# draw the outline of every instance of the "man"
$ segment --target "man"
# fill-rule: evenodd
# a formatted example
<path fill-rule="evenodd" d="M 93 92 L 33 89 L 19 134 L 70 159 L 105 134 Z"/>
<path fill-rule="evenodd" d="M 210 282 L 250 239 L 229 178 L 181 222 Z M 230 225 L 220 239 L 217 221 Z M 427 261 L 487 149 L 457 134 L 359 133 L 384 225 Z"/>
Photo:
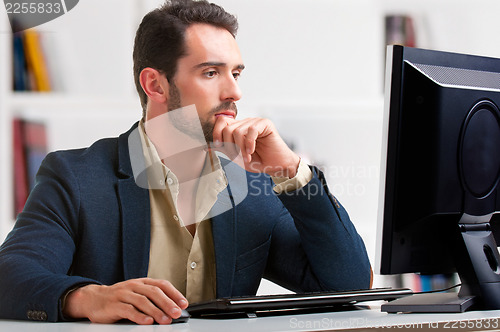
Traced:
<path fill-rule="evenodd" d="M 14 228 L 0 249 L 0 317 L 54 321 L 87 318 L 94 322 L 109 323 L 125 319 L 141 324 L 167 324 L 192 302 L 223 297 L 255 294 L 263 276 L 296 292 L 370 288 L 370 267 L 363 243 L 342 207 L 329 192 L 321 172 L 304 164 L 296 154 L 286 146 L 271 122 L 264 119 L 236 120 L 237 110 L 235 103 L 242 95 L 237 81 L 244 67 L 235 38 L 237 20 L 218 6 L 203 1 L 175 0 L 146 15 L 137 32 L 134 49 L 134 74 L 144 113 L 142 121 L 117 138 L 101 140 L 86 149 L 50 153 L 39 170 L 37 182 Z M 197 122 L 200 127 L 202 139 L 197 134 Z"/>

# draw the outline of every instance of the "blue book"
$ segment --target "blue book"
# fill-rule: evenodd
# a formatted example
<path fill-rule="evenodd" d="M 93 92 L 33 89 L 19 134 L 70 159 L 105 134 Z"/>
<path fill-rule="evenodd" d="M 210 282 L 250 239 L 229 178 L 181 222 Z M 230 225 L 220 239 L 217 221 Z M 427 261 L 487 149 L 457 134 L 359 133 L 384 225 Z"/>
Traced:
<path fill-rule="evenodd" d="M 13 87 L 14 91 L 24 91 L 29 90 L 28 82 L 27 77 L 27 70 L 25 56 L 23 41 L 23 32 L 13 33 Z"/>

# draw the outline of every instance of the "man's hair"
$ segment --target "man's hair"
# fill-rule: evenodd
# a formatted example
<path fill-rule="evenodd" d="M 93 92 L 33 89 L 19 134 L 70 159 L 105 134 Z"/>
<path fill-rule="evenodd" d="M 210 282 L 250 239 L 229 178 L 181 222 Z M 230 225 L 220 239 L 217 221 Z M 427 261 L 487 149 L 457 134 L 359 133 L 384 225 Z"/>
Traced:
<path fill-rule="evenodd" d="M 205 0 L 166 0 L 162 6 L 148 13 L 143 19 L 136 33 L 133 55 L 135 84 L 140 98 L 144 117 L 148 98 L 140 84 L 139 77 L 142 70 L 148 67 L 153 68 L 166 75 L 167 79 L 170 83 L 176 72 L 178 59 L 186 54 L 184 39 L 186 29 L 192 24 L 203 23 L 226 29 L 235 37 L 238 29 L 238 23 L 236 17 L 228 13 L 221 7 Z"/>

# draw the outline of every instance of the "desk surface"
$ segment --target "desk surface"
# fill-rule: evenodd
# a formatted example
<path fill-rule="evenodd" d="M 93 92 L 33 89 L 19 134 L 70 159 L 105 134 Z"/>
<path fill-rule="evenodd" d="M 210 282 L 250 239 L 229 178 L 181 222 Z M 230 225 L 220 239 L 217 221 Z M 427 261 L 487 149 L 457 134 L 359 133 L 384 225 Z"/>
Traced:
<path fill-rule="evenodd" d="M 116 332 L 130 331 L 137 332 L 160 331 L 201 331 L 205 332 L 218 331 L 258 332 L 265 331 L 319 331 L 330 330 L 395 327 L 410 327 L 416 329 L 435 329 L 439 323 L 441 328 L 458 329 L 500 329 L 500 310 L 490 311 L 474 311 L 457 314 L 389 314 L 381 312 L 378 306 L 370 308 L 352 311 L 278 316 L 243 319 L 198 319 L 192 318 L 186 323 L 177 324 L 166 326 L 155 325 L 151 326 L 141 326 L 130 324 L 114 324 L 110 325 L 94 324 L 86 322 L 62 323 L 25 322 L 21 321 L 0 320 L 0 331 L 5 332 Z"/>

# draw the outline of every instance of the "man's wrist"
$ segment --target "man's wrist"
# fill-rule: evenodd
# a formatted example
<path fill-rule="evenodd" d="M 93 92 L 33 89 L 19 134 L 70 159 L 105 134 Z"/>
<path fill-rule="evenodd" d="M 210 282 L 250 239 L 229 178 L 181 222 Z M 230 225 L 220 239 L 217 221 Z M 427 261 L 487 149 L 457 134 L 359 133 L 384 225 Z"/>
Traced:
<path fill-rule="evenodd" d="M 66 308 L 67 299 L 70 293 L 81 287 L 81 285 L 79 285 L 68 289 L 68 290 L 64 291 L 66 292 L 61 296 L 61 309 L 64 314 L 65 306 Z"/>
<path fill-rule="evenodd" d="M 283 192 L 288 192 L 293 191 L 299 189 L 303 187 L 313 178 L 313 174 L 311 170 L 307 164 L 299 158 L 299 164 L 297 168 L 295 176 L 290 178 L 286 177 L 272 177 L 272 179 L 275 184 L 273 190 L 279 194 Z"/>
<path fill-rule="evenodd" d="M 289 167 L 287 169 L 287 177 L 291 179 L 292 178 L 294 178 L 297 174 L 301 162 L 301 158 L 296 155 L 294 155 L 293 161 Z"/>
<path fill-rule="evenodd" d="M 86 290 L 93 286 L 99 286 L 94 284 L 87 284 L 85 285 L 79 285 L 75 287 L 68 290 L 63 296 L 61 305 L 62 305 L 61 309 L 64 316 L 65 317 L 74 319 L 87 318 L 85 314 L 82 306 L 86 304 L 86 300 L 84 298 Z"/>

